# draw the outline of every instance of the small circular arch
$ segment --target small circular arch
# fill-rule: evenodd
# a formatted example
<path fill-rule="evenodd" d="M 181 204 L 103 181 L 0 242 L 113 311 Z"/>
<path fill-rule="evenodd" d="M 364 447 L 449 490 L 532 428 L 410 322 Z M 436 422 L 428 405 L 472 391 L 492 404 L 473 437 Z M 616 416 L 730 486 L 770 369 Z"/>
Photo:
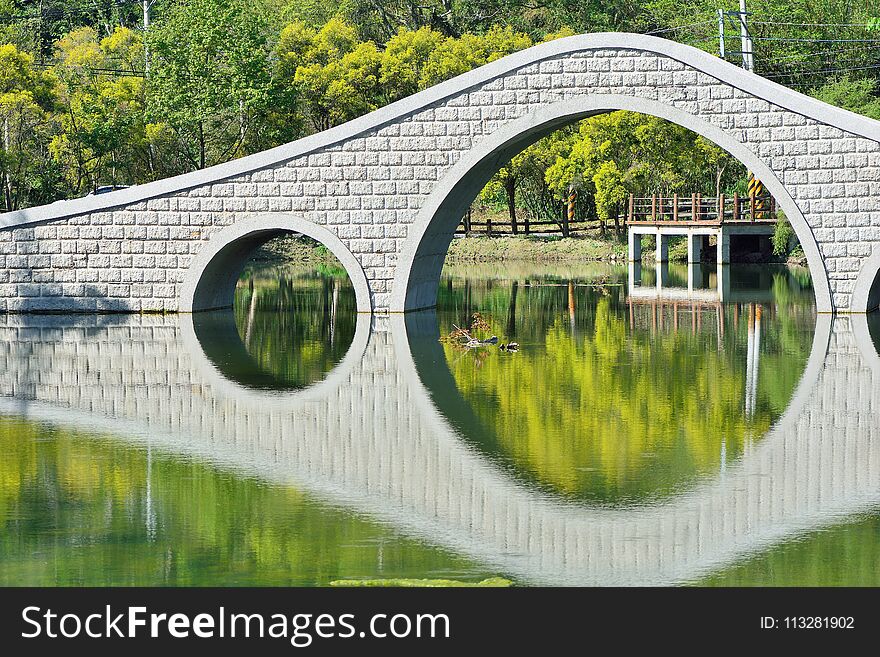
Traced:
<path fill-rule="evenodd" d="M 231 307 L 236 284 L 251 252 L 272 238 L 285 233 L 300 233 L 321 243 L 334 254 L 347 272 L 355 292 L 357 311 L 367 313 L 372 311 L 371 297 L 365 273 L 359 262 L 338 237 L 326 228 L 291 214 L 271 213 L 239 219 L 232 224 L 214 233 L 199 250 L 188 267 L 181 283 L 178 312 L 194 312 Z"/>
<path fill-rule="evenodd" d="M 423 205 L 411 228 L 398 260 L 391 296 L 391 312 L 402 312 L 435 306 L 441 269 L 455 229 L 463 213 L 492 175 L 512 157 L 536 141 L 568 123 L 604 113 L 620 110 L 629 110 L 665 119 L 682 126 L 712 141 L 745 164 L 764 184 L 787 216 L 804 250 L 812 276 L 818 313 L 834 310 L 826 268 L 813 232 L 797 204 L 771 169 L 743 143 L 724 130 L 693 114 L 659 101 L 636 96 L 600 93 L 580 96 L 542 107 L 505 125 L 486 137 L 462 157 L 438 183 Z"/>

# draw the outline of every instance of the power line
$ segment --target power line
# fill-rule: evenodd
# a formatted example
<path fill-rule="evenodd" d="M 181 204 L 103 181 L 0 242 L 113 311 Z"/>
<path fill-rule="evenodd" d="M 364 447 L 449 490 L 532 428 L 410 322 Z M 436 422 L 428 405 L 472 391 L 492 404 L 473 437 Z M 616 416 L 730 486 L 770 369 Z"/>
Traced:
<path fill-rule="evenodd" d="M 816 39 L 802 38 L 780 37 L 763 37 L 757 36 L 752 38 L 757 41 L 789 42 L 806 43 L 880 43 L 880 38 L 876 39 Z"/>
<path fill-rule="evenodd" d="M 808 59 L 822 56 L 839 54 L 844 53 L 858 53 L 867 54 L 864 48 L 858 47 L 857 48 L 829 49 L 814 52 L 800 53 L 778 57 L 774 57 L 774 62 L 804 59 Z"/>
<path fill-rule="evenodd" d="M 841 72 L 847 72 L 851 71 L 876 69 L 880 68 L 880 64 L 869 65 L 853 67 L 832 68 L 817 70 L 806 70 L 775 74 L 770 74 L 763 76 L 769 79 L 793 77 L 798 76 L 805 76 Z"/>
<path fill-rule="evenodd" d="M 802 23 L 788 22 L 766 21 L 750 21 L 754 25 L 785 26 L 808 27 L 858 27 L 871 28 L 875 24 L 869 23 Z"/>
<path fill-rule="evenodd" d="M 714 25 L 715 21 L 701 21 L 672 27 L 653 30 L 646 32 L 647 35 L 654 35 L 678 31 L 684 29 L 700 26 L 710 25 Z"/>
<path fill-rule="evenodd" d="M 94 73 L 115 75 L 123 77 L 144 77 L 144 74 L 134 70 L 116 69 L 100 67 L 76 67 L 89 72 Z M 43 68 L 57 68 L 60 66 L 56 64 L 34 62 L 32 65 Z"/>

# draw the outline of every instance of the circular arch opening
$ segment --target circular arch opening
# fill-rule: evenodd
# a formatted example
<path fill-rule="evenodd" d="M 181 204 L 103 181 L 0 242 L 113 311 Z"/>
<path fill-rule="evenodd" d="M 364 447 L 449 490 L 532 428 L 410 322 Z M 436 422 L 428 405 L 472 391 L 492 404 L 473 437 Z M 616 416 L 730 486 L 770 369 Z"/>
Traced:
<path fill-rule="evenodd" d="M 574 100 L 521 120 L 461 161 L 420 216 L 398 275 L 409 274 L 403 310 L 437 306 L 440 334 L 429 343 L 431 371 L 441 378 L 437 362 L 446 361 L 454 384 L 439 382 L 434 400 L 463 436 L 529 483 L 593 504 L 638 504 L 677 493 L 732 463 L 763 438 L 784 412 L 803 373 L 815 327 L 816 297 L 830 301 L 824 270 L 811 230 L 780 182 L 751 154 L 707 124 L 693 130 L 697 121 L 632 98 L 603 98 Z M 556 273 L 516 272 L 520 263 L 507 262 L 482 277 L 471 261 L 454 273 L 452 266 L 441 274 L 453 235 L 464 213 L 494 174 L 528 146 L 573 122 L 623 109 L 672 123 L 719 146 L 763 180 L 794 226 L 801 222 L 799 237 L 812 260 L 815 283 L 802 267 L 794 277 L 762 271 L 738 271 L 734 281 L 728 271 L 722 286 L 720 268 L 702 272 L 714 282 L 693 286 L 728 295 L 719 308 L 712 299 L 703 299 L 705 306 L 679 311 L 673 303 L 627 307 L 626 270 L 594 274 L 555 264 Z M 438 346 L 437 337 L 450 338 L 459 327 L 469 328 L 475 310 L 488 321 L 471 335 L 519 343 L 518 355 L 498 355 L 498 347 L 480 352 Z M 662 288 L 684 288 L 692 298 L 690 267 L 670 268 L 667 274 L 681 274 L 680 281 L 662 281 Z M 522 316 L 531 312 L 538 318 L 530 327 Z M 594 285 L 590 277 L 606 279 L 603 285 Z"/>
<path fill-rule="evenodd" d="M 182 312 L 194 312 L 232 307 L 236 285 L 247 262 L 256 249 L 276 237 L 291 233 L 304 235 L 322 244 L 337 258 L 348 275 L 354 289 L 358 312 L 370 312 L 372 308 L 370 295 L 364 271 L 355 257 L 335 235 L 325 228 L 291 215 L 278 214 L 258 216 L 240 220 L 214 234 L 193 258 L 182 283 L 178 309 Z"/>
<path fill-rule="evenodd" d="M 278 392 L 302 390 L 322 381 L 347 356 L 355 336 L 359 306 L 368 302 L 364 274 L 351 255 L 319 226 L 308 227 L 309 233 L 323 237 L 324 242 L 303 234 L 302 223 L 287 217 L 268 217 L 227 227 L 212 237 L 195 259 L 185 283 L 181 305 L 193 310 L 192 321 L 193 337 L 213 370 L 243 388 Z"/>
<path fill-rule="evenodd" d="M 434 307 L 443 264 L 457 226 L 470 205 L 493 175 L 514 156 L 549 134 L 568 124 L 597 115 L 622 110 L 626 110 L 661 118 L 683 127 L 718 145 L 747 167 L 765 186 L 785 213 L 803 249 L 812 277 L 818 312 L 831 312 L 833 308 L 828 277 L 812 230 L 795 202 L 773 171 L 756 155 L 732 135 L 695 115 L 655 100 L 615 94 L 598 94 L 577 97 L 542 108 L 511 122 L 487 137 L 465 155 L 437 185 L 417 217 L 400 256 L 391 296 L 391 310 L 401 312 Z"/>

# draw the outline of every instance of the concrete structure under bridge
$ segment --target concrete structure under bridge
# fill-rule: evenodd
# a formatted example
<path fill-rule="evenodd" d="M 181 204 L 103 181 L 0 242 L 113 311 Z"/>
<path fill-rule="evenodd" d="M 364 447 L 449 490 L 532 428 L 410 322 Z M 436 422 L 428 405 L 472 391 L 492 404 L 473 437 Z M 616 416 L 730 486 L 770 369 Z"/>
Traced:
<path fill-rule="evenodd" d="M 655 236 L 655 259 L 658 264 L 668 262 L 669 238 L 683 235 L 687 241 L 687 263 L 698 263 L 702 261 L 703 253 L 709 246 L 710 237 L 715 239 L 716 249 L 715 260 L 720 264 L 731 264 L 731 243 L 734 238 L 744 236 L 759 236 L 768 237 L 773 235 L 775 228 L 775 222 L 757 222 L 753 223 L 741 222 L 712 224 L 679 222 L 674 224 L 660 223 L 628 224 L 628 261 L 633 262 L 642 260 L 642 249 L 641 238 L 646 235 Z"/>

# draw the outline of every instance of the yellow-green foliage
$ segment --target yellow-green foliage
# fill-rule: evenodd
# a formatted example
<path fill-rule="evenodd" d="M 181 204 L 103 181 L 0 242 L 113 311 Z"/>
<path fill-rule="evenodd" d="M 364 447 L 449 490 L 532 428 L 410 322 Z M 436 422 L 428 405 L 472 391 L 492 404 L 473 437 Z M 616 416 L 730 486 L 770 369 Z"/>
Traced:
<path fill-rule="evenodd" d="M 421 587 L 425 588 L 488 587 L 496 588 L 503 587 L 509 587 L 513 585 L 512 581 L 498 577 L 481 580 L 477 582 L 468 582 L 459 580 L 441 579 L 406 579 L 402 578 L 392 579 L 337 580 L 330 582 L 330 586 L 345 587 L 391 587 L 408 588 Z"/>
<path fill-rule="evenodd" d="M 80 432 L 0 415 L 0 585 L 326 585 L 335 580 L 369 578 L 381 573 L 390 578 L 410 578 L 426 572 L 480 572 L 474 565 L 438 549 L 399 536 L 388 527 L 317 502 L 292 487 L 263 483 L 245 474 L 220 470 L 212 465 L 164 453 L 154 447 L 149 461 L 145 448 L 128 445 L 123 439 Z"/>
<path fill-rule="evenodd" d="M 756 412 L 750 419 L 744 412 L 745 320 L 734 333 L 731 308 L 726 311 L 727 334 L 719 347 L 715 329 L 692 336 L 689 325 L 677 331 L 630 330 L 627 313 L 615 304 L 612 294 L 585 299 L 585 288 L 571 288 L 580 312 L 593 316 L 585 325 L 580 318 L 573 338 L 570 314 L 550 305 L 543 311 L 542 291 L 565 295 L 565 287 L 520 288 L 518 302 L 534 315 L 552 313 L 547 331 L 532 333 L 526 325 L 519 325 L 512 337 L 500 323 L 493 330 L 502 341 L 516 339 L 522 347 L 512 356 L 491 349 L 478 360 L 464 358 L 452 345 L 443 345 L 458 388 L 480 423 L 466 435 L 510 461 L 525 476 L 565 495 L 612 502 L 666 495 L 702 475 L 717 471 L 722 461 L 722 441 L 729 461 L 741 453 L 747 441 L 760 439 L 787 404 L 808 352 L 809 335 L 802 331 L 791 347 L 776 344 L 777 337 L 765 333 Z M 497 319 L 511 316 L 509 288 L 492 286 L 483 291 L 471 287 L 472 310 Z"/>

